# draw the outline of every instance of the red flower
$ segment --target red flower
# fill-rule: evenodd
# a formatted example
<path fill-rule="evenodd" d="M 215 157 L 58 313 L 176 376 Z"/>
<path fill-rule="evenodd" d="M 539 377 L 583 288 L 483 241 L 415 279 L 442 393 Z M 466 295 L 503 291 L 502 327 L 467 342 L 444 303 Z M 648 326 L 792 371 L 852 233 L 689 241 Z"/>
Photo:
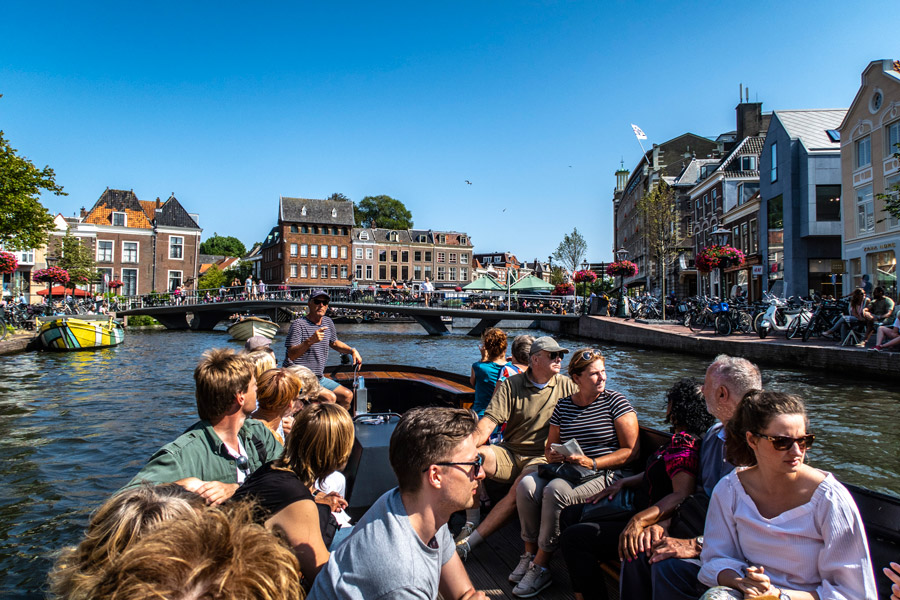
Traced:
<path fill-rule="evenodd" d="M 0 273 L 4 274 L 8 273 L 12 273 L 18 268 L 18 262 L 17 257 L 13 253 L 2 251 L 0 251 Z"/>

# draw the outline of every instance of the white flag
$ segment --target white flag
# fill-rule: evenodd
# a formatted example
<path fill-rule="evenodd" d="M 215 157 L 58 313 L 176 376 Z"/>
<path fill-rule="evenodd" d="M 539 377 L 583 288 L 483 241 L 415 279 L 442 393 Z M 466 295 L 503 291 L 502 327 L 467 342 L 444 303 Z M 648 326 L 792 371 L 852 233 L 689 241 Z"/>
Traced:
<path fill-rule="evenodd" d="M 631 124 L 631 125 L 636 136 L 638 140 L 647 139 L 646 135 L 641 128 L 634 124 Z"/>

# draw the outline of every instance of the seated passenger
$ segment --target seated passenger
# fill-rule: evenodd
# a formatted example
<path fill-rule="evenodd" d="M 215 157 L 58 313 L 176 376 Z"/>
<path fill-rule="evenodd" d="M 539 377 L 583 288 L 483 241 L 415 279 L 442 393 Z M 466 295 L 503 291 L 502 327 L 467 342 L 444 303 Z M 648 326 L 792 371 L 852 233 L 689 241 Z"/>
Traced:
<path fill-rule="evenodd" d="M 264 372 L 259 377 L 257 383 L 257 408 L 252 417 L 263 422 L 276 438 L 279 443 L 284 445 L 285 437 L 283 426 L 283 419 L 289 415 L 293 414 L 294 403 L 300 392 L 300 380 L 293 374 L 283 369 L 275 368 Z"/>
<path fill-rule="evenodd" d="M 259 349 L 248 352 L 244 355 L 254 364 L 254 373 L 258 384 L 259 379 L 263 373 L 269 370 L 277 368 L 277 364 L 274 353 Z"/>
<path fill-rule="evenodd" d="M 329 557 L 328 548 L 337 528 L 327 506 L 318 507 L 312 498 L 314 481 L 344 467 L 348 459 L 353 445 L 354 431 L 352 420 L 346 410 L 335 404 L 314 404 L 304 409 L 297 415 L 282 458 L 267 463 L 253 473 L 235 493 L 231 501 L 256 500 L 259 509 L 257 517 L 269 529 L 278 531 L 287 541 L 297 555 L 302 575 L 308 582 L 312 582 Z"/>
<path fill-rule="evenodd" d="M 482 342 L 480 346 L 481 360 L 472 364 L 471 369 L 470 382 L 475 390 L 473 409 L 481 418 L 493 395 L 500 372 L 506 364 L 507 336 L 501 329 L 493 327 L 484 331 L 481 338 Z"/>
<path fill-rule="evenodd" d="M 524 334 L 515 337 L 511 347 L 511 357 L 509 357 L 506 364 L 499 373 L 495 390 L 503 381 L 511 376 L 525 371 L 528 367 L 531 345 L 534 341 L 534 337 L 530 335 Z"/>
<path fill-rule="evenodd" d="M 110 563 L 142 536 L 164 521 L 184 518 L 204 506 L 200 497 L 173 483 L 156 486 L 144 485 L 119 492 L 107 500 L 92 516 L 84 537 L 78 546 L 63 549 L 48 576 L 52 596 L 70 600 L 92 600 L 92 588 L 96 579 Z"/>
<path fill-rule="evenodd" d="M 617 469 L 638 457 L 638 421 L 632 406 L 622 394 L 606 389 L 605 360 L 599 350 L 585 348 L 574 352 L 568 366 L 569 375 L 578 387 L 577 392 L 558 401 L 550 419 L 549 431 L 544 450 L 547 463 L 570 463 L 597 472 L 597 477 L 575 486 L 564 478 L 545 479 L 538 472 L 525 475 L 517 485 L 517 503 L 525 551 L 516 567 L 509 576 L 509 581 L 517 583 L 512 594 L 526 598 L 535 595 L 552 583 L 549 562 L 558 545 L 560 531 L 559 520 L 561 511 L 567 506 L 582 503 L 608 486 L 622 475 Z M 553 449 L 553 445 L 566 443 L 575 439 L 585 453 L 566 456 Z"/>
<path fill-rule="evenodd" d="M 175 440 L 159 449 L 126 487 L 133 487 L 143 482 L 158 483 L 174 482 L 200 495 L 210 504 L 220 504 L 230 497 L 247 476 L 263 464 L 280 456 L 282 447 L 262 422 L 247 418 L 256 408 L 256 383 L 252 363 L 243 355 L 238 355 L 229 349 L 215 349 L 206 352 L 194 372 L 197 408 L 200 419 Z"/>
<path fill-rule="evenodd" d="M 707 411 L 699 383 L 692 378 L 682 378 L 667 392 L 666 421 L 672 424 L 673 436 L 667 444 L 661 447 L 649 458 L 644 472 L 615 482 L 598 494 L 587 499 L 587 504 L 568 507 L 562 513 L 563 529 L 560 545 L 567 564 L 576 599 L 607 599 L 606 588 L 597 577 L 597 562 L 615 559 L 629 560 L 650 549 L 651 536 L 649 526 L 669 518 L 683 500 L 695 490 L 699 471 L 699 454 L 701 437 L 716 420 Z M 565 528 L 567 522 L 578 523 Z"/>
<path fill-rule="evenodd" d="M 875 600 L 878 596 L 862 520 L 851 494 L 831 474 L 803 464 L 806 451 L 816 437 L 808 433 L 805 409 L 800 397 L 784 393 L 755 390 L 745 395 L 727 426 L 726 455 L 737 468 L 718 483 L 712 495 L 707 517 L 699 578 L 702 583 L 714 587 L 704 594 L 703 599 L 738 599 L 766 595 L 794 600 L 833 599 Z"/>
<path fill-rule="evenodd" d="M 870 350 L 878 352 L 890 347 L 900 344 L 900 314 L 891 325 L 883 325 L 878 328 L 876 339 L 876 345 Z M 890 340 L 885 343 L 885 339 Z"/>

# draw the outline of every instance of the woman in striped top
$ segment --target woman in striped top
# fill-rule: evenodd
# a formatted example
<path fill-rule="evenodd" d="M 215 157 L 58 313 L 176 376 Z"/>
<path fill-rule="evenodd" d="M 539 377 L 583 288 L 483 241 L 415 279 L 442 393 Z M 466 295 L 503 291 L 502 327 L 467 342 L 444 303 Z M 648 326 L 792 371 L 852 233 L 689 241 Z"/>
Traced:
<path fill-rule="evenodd" d="M 548 566 L 559 540 L 559 517 L 563 507 L 578 503 L 599 492 L 621 475 L 617 469 L 639 456 L 638 439 L 639 427 L 635 411 L 623 394 L 606 389 L 605 359 L 598 349 L 585 348 L 574 352 L 568 366 L 568 374 L 579 387 L 578 393 L 559 400 L 550 419 L 549 435 L 545 447 L 545 457 L 549 463 L 568 462 L 599 472 L 597 477 L 575 487 L 563 478 L 547 480 L 532 472 L 522 478 L 517 487 L 517 504 L 525 550 L 516 569 L 510 574 L 510 581 L 519 582 L 512 592 L 519 597 L 532 597 L 551 584 Z M 563 444 L 574 438 L 585 454 L 566 457 L 553 450 L 552 444 Z"/>

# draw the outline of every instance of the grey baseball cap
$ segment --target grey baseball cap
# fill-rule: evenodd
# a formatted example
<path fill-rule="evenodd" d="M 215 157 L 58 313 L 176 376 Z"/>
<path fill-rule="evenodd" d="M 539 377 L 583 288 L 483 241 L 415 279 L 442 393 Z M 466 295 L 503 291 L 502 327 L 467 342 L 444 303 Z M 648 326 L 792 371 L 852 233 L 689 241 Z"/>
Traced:
<path fill-rule="evenodd" d="M 569 349 L 564 348 L 559 345 L 556 340 L 549 336 L 544 336 L 534 340 L 531 346 L 530 355 L 533 355 L 541 351 L 556 352 L 568 353 Z"/>

